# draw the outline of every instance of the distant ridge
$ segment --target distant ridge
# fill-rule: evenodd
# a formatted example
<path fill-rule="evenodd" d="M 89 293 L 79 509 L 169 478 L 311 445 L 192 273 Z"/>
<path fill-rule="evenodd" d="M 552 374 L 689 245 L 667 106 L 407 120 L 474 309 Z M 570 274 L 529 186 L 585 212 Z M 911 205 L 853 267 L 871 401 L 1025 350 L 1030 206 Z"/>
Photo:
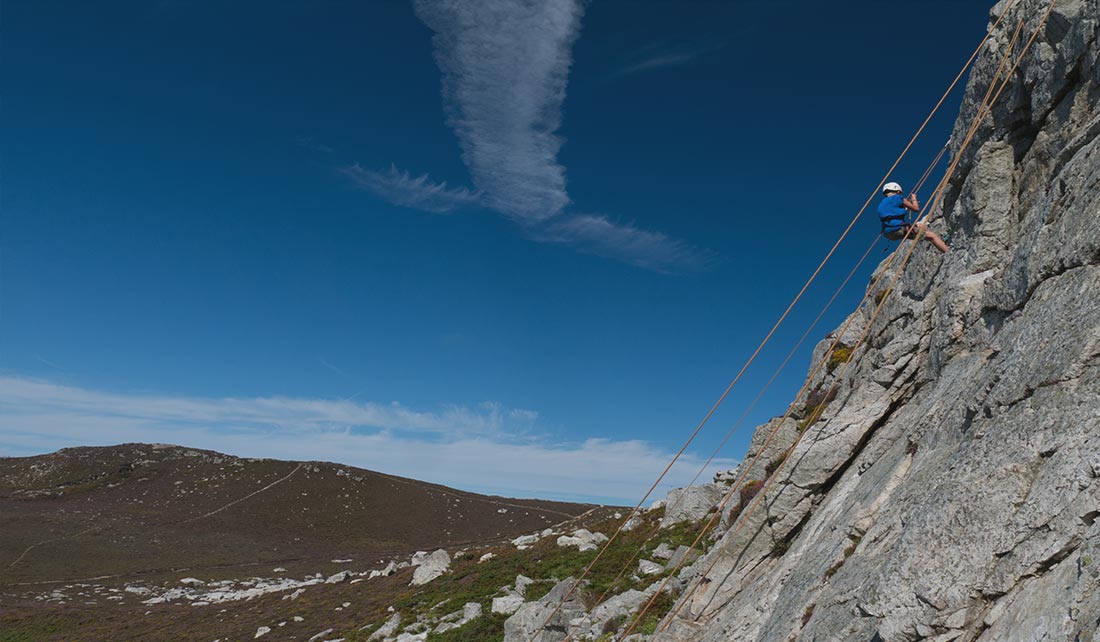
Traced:
<path fill-rule="evenodd" d="M 23 458 L 0 458 L 0 509 L 5 527 L 0 530 L 0 585 L 154 573 L 183 568 L 214 568 L 346 558 L 380 558 L 409 552 L 512 537 L 570 519 L 593 508 L 589 505 L 487 496 L 333 463 L 249 459 L 173 445 L 133 443 L 107 447 L 68 448 L 50 454 Z"/>

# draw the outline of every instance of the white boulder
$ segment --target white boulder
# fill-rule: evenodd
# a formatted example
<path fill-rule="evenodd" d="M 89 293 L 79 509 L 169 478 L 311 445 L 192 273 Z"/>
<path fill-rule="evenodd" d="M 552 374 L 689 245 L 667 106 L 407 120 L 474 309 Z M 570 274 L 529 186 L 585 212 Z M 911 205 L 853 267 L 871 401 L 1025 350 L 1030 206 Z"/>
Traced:
<path fill-rule="evenodd" d="M 492 598 L 491 612 L 495 614 L 512 615 L 524 604 L 524 598 L 518 595 L 506 595 L 508 596 Z"/>
<path fill-rule="evenodd" d="M 577 546 L 580 552 L 596 550 L 599 545 L 607 541 L 608 537 L 601 533 L 595 533 L 591 532 L 586 529 L 578 529 L 573 532 L 571 536 L 562 535 L 555 541 L 559 547 L 573 546 Z"/>
<path fill-rule="evenodd" d="M 641 559 L 638 564 L 638 574 L 642 576 L 654 575 L 662 573 L 665 567 L 661 564 L 649 560 Z"/>
<path fill-rule="evenodd" d="M 728 487 L 718 484 L 705 484 L 670 490 L 666 500 L 666 512 L 661 521 L 662 528 L 684 521 L 696 521 L 706 516 L 721 500 Z"/>
<path fill-rule="evenodd" d="M 415 570 L 411 585 L 418 586 L 425 584 L 441 576 L 449 570 L 451 559 L 446 550 L 440 549 L 423 558 Z"/>

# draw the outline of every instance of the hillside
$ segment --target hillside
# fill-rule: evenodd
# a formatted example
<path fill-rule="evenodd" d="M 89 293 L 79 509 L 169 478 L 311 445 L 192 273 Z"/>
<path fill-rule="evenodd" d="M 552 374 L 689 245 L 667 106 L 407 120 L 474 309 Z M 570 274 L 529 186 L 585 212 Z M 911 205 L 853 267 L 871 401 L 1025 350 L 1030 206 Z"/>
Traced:
<path fill-rule="evenodd" d="M 512 537 L 570 519 L 592 508 L 584 505 L 490 497 L 336 464 L 247 459 L 173 446 L 130 444 L 106 448 L 74 448 L 36 457 L 0 459 L 0 510 L 5 525 L 0 531 L 0 587 L 20 583 L 69 580 L 107 575 L 132 576 L 179 568 L 229 568 L 260 564 L 287 566 L 346 558 L 370 562 L 415 551 Z"/>
<path fill-rule="evenodd" d="M 608 507 L 490 497 L 329 463 L 241 459 L 213 452 L 163 445 L 129 444 L 107 448 L 73 448 L 38 457 L 0 459 L 0 551 L 0 642 L 78 641 L 293 640 L 364 642 L 399 613 L 413 641 L 503 640 L 506 617 L 528 601 L 542 600 L 561 579 L 582 569 L 598 555 L 597 544 L 624 522 L 624 512 Z M 628 560 L 641 547 L 679 547 L 694 537 L 688 522 L 647 538 L 665 512 L 651 511 L 604 556 L 617 564 Z M 603 592 L 613 595 L 650 585 L 655 577 L 617 576 L 617 565 L 595 571 L 581 595 L 592 606 Z"/>

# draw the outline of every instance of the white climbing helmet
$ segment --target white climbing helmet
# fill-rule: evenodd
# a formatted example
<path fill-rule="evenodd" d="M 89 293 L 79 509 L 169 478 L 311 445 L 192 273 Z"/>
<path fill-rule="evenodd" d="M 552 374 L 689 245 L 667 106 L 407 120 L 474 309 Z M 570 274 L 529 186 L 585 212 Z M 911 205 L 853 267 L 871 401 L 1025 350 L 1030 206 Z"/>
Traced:
<path fill-rule="evenodd" d="M 883 193 L 894 192 L 903 192 L 902 188 L 899 183 L 893 182 L 887 182 L 883 187 Z"/>

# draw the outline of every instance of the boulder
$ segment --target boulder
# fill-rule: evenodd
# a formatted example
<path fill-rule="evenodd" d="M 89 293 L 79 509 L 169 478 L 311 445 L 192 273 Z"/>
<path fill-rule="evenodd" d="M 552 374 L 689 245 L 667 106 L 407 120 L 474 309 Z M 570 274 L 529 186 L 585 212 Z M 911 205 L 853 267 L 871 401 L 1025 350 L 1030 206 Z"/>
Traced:
<path fill-rule="evenodd" d="M 712 481 L 717 484 L 723 484 L 728 485 L 736 481 L 737 475 L 737 468 L 715 473 Z"/>
<path fill-rule="evenodd" d="M 666 499 L 666 512 L 661 521 L 661 527 L 664 528 L 683 521 L 697 521 L 706 516 L 722 499 L 728 487 L 720 484 L 706 484 L 698 486 L 693 486 L 671 490 Z"/>
<path fill-rule="evenodd" d="M 528 547 L 539 541 L 540 537 L 538 534 L 531 534 L 520 536 L 510 542 L 518 548 Z"/>
<path fill-rule="evenodd" d="M 654 575 L 662 573 L 665 569 L 664 565 L 648 560 L 643 559 L 638 561 L 638 567 L 637 571 L 638 575 L 643 576 Z"/>
<path fill-rule="evenodd" d="M 524 598 L 518 595 L 508 595 L 506 596 L 493 598 L 491 606 L 491 612 L 495 614 L 511 615 L 515 613 L 525 602 Z"/>
<path fill-rule="evenodd" d="M 653 590 L 641 591 L 631 589 L 606 600 L 594 608 L 590 617 L 590 627 L 587 634 L 593 637 L 599 637 L 606 623 L 617 618 L 628 616 L 636 611 L 653 594 Z"/>
<path fill-rule="evenodd" d="M 682 567 L 692 563 L 695 559 L 699 557 L 699 553 L 695 550 L 687 546 L 679 546 L 668 559 L 665 568 L 670 570 L 678 567 Z"/>
<path fill-rule="evenodd" d="M 567 578 L 553 587 L 549 593 L 540 600 L 524 604 L 510 617 L 505 622 L 504 628 L 505 632 L 504 642 L 562 642 L 566 637 L 568 628 L 573 620 L 586 614 L 583 602 L 574 590 L 569 600 L 562 601 L 575 585 L 573 578 Z M 537 630 L 539 634 L 532 640 Z"/>
<path fill-rule="evenodd" d="M 667 560 L 671 558 L 675 550 L 667 543 L 663 542 L 651 552 L 651 556 L 660 559 Z"/>
<path fill-rule="evenodd" d="M 446 550 L 440 549 L 421 559 L 414 572 L 411 585 L 418 586 L 425 584 L 441 576 L 449 570 L 451 559 Z"/>
<path fill-rule="evenodd" d="M 581 552 L 596 550 L 600 545 L 608 540 L 607 536 L 601 533 L 595 533 L 591 532 L 586 529 L 577 529 L 569 536 L 564 535 L 559 537 L 556 542 L 559 547 L 573 546 L 577 546 Z"/>
<path fill-rule="evenodd" d="M 442 618 L 440 623 L 434 630 L 434 634 L 441 634 L 451 630 L 459 628 L 482 615 L 482 604 L 472 602 L 464 605 L 463 609 L 447 615 Z"/>
<path fill-rule="evenodd" d="M 392 636 L 398 630 L 401 620 L 401 615 L 399 612 L 393 614 L 385 623 L 368 638 L 368 642 L 375 642 Z"/>

